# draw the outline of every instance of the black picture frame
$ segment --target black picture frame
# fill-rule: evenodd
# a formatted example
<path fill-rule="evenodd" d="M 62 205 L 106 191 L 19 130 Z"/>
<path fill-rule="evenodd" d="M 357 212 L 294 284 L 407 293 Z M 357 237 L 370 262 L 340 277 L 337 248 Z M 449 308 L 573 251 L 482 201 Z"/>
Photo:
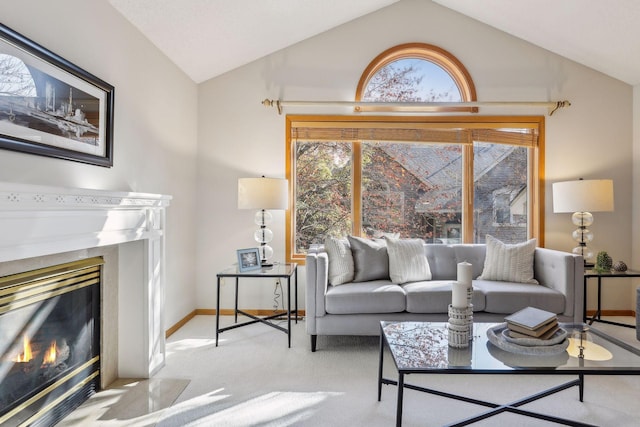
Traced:
<path fill-rule="evenodd" d="M 4 25 L 0 23 L 0 148 L 10 150 L 80 162 L 105 167 L 113 167 L 113 141 L 114 87 L 102 80 Z"/>
<path fill-rule="evenodd" d="M 258 248 L 249 248 L 245 249 L 241 249 L 237 250 L 238 264 L 238 271 L 243 272 L 257 270 L 262 268 L 261 264 L 261 260 L 260 253 Z"/>

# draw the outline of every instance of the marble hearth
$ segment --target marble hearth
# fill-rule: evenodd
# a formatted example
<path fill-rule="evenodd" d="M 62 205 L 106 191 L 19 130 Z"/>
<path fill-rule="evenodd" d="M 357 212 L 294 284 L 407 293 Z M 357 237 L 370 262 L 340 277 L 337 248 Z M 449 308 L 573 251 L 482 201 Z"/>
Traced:
<path fill-rule="evenodd" d="M 165 354 L 165 327 L 163 319 L 165 267 L 165 213 L 172 196 L 153 194 L 30 185 L 0 182 L 0 276 L 7 275 L 93 256 L 102 256 L 105 262 L 101 287 L 101 386 L 105 387 L 118 378 L 148 378 L 164 365 Z"/>

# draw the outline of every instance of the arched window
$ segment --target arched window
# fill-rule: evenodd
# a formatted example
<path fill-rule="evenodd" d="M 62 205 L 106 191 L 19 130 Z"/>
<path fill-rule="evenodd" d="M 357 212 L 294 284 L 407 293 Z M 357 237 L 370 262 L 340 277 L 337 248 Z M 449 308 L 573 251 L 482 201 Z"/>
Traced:
<path fill-rule="evenodd" d="M 367 67 L 363 73 L 358 84 L 355 97 L 356 101 L 383 102 L 445 102 L 476 101 L 475 87 L 469 73 L 461 62 L 447 51 L 432 45 L 420 43 L 411 43 L 397 46 L 389 49 L 377 56 Z M 468 107 L 452 107 L 434 106 L 429 110 L 443 112 L 474 112 L 478 110 Z M 390 107 L 366 107 L 359 108 L 360 111 L 411 111 L 411 107 L 388 106 Z"/>
<path fill-rule="evenodd" d="M 544 116 L 487 116 L 458 114 L 477 112 L 477 108 L 443 105 L 438 103 L 476 101 L 474 84 L 464 66 L 451 54 L 434 46 L 414 43 L 394 47 L 377 56 L 363 72 L 356 91 L 355 100 L 377 103 L 361 107 L 353 116 L 305 116 L 287 115 L 287 177 L 293 188 L 292 206 L 287 215 L 287 260 L 301 262 L 310 245 L 323 243 L 326 236 L 341 237 L 349 234 L 373 238 L 387 235 L 422 239 L 429 243 L 483 243 L 488 233 L 506 242 L 517 243 L 536 236 L 542 246 L 544 201 L 541 166 L 544 155 Z M 436 103 L 430 110 L 439 114 L 430 116 L 412 114 L 412 103 Z M 359 112 L 379 112 L 379 115 L 356 114 Z M 392 110 L 393 115 L 381 115 Z M 442 115 L 455 111 L 457 115 Z M 392 101 L 393 105 L 380 105 Z"/>

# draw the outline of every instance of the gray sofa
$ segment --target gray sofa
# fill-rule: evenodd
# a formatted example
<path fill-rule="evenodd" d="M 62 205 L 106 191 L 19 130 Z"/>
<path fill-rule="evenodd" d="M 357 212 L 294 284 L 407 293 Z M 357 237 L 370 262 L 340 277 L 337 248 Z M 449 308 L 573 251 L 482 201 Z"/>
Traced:
<path fill-rule="evenodd" d="M 456 280 L 458 262 L 467 262 L 473 265 L 473 298 L 474 322 L 502 322 L 505 316 L 528 306 L 533 306 L 556 313 L 560 321 L 571 322 L 582 322 L 584 269 L 582 257 L 565 252 L 542 248 L 534 248 L 534 277 L 540 284 L 531 284 L 480 280 L 476 279 L 483 271 L 486 249 L 485 244 L 424 244 L 425 252 L 431 270 L 432 280 L 397 285 L 388 280 L 376 280 L 343 284 L 334 287 L 328 280 L 329 258 L 322 245 L 311 247 L 306 257 L 306 329 L 311 338 L 311 350 L 316 351 L 317 335 L 379 335 L 379 321 L 415 320 L 444 322 L 448 320 L 448 306 L 452 299 L 451 282 Z"/>

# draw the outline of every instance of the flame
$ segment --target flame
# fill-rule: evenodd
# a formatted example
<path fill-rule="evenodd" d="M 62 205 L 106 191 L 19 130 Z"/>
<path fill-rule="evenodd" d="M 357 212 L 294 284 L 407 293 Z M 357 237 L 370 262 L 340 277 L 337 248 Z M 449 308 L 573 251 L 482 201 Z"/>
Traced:
<path fill-rule="evenodd" d="M 15 362 L 23 363 L 28 362 L 33 359 L 33 356 L 31 347 L 29 339 L 25 333 L 23 336 L 23 353 L 20 355 L 16 356 L 13 360 Z"/>
<path fill-rule="evenodd" d="M 43 364 L 52 364 L 56 362 L 57 358 L 57 344 L 55 340 L 53 340 L 50 346 L 45 353 L 43 361 Z"/>

